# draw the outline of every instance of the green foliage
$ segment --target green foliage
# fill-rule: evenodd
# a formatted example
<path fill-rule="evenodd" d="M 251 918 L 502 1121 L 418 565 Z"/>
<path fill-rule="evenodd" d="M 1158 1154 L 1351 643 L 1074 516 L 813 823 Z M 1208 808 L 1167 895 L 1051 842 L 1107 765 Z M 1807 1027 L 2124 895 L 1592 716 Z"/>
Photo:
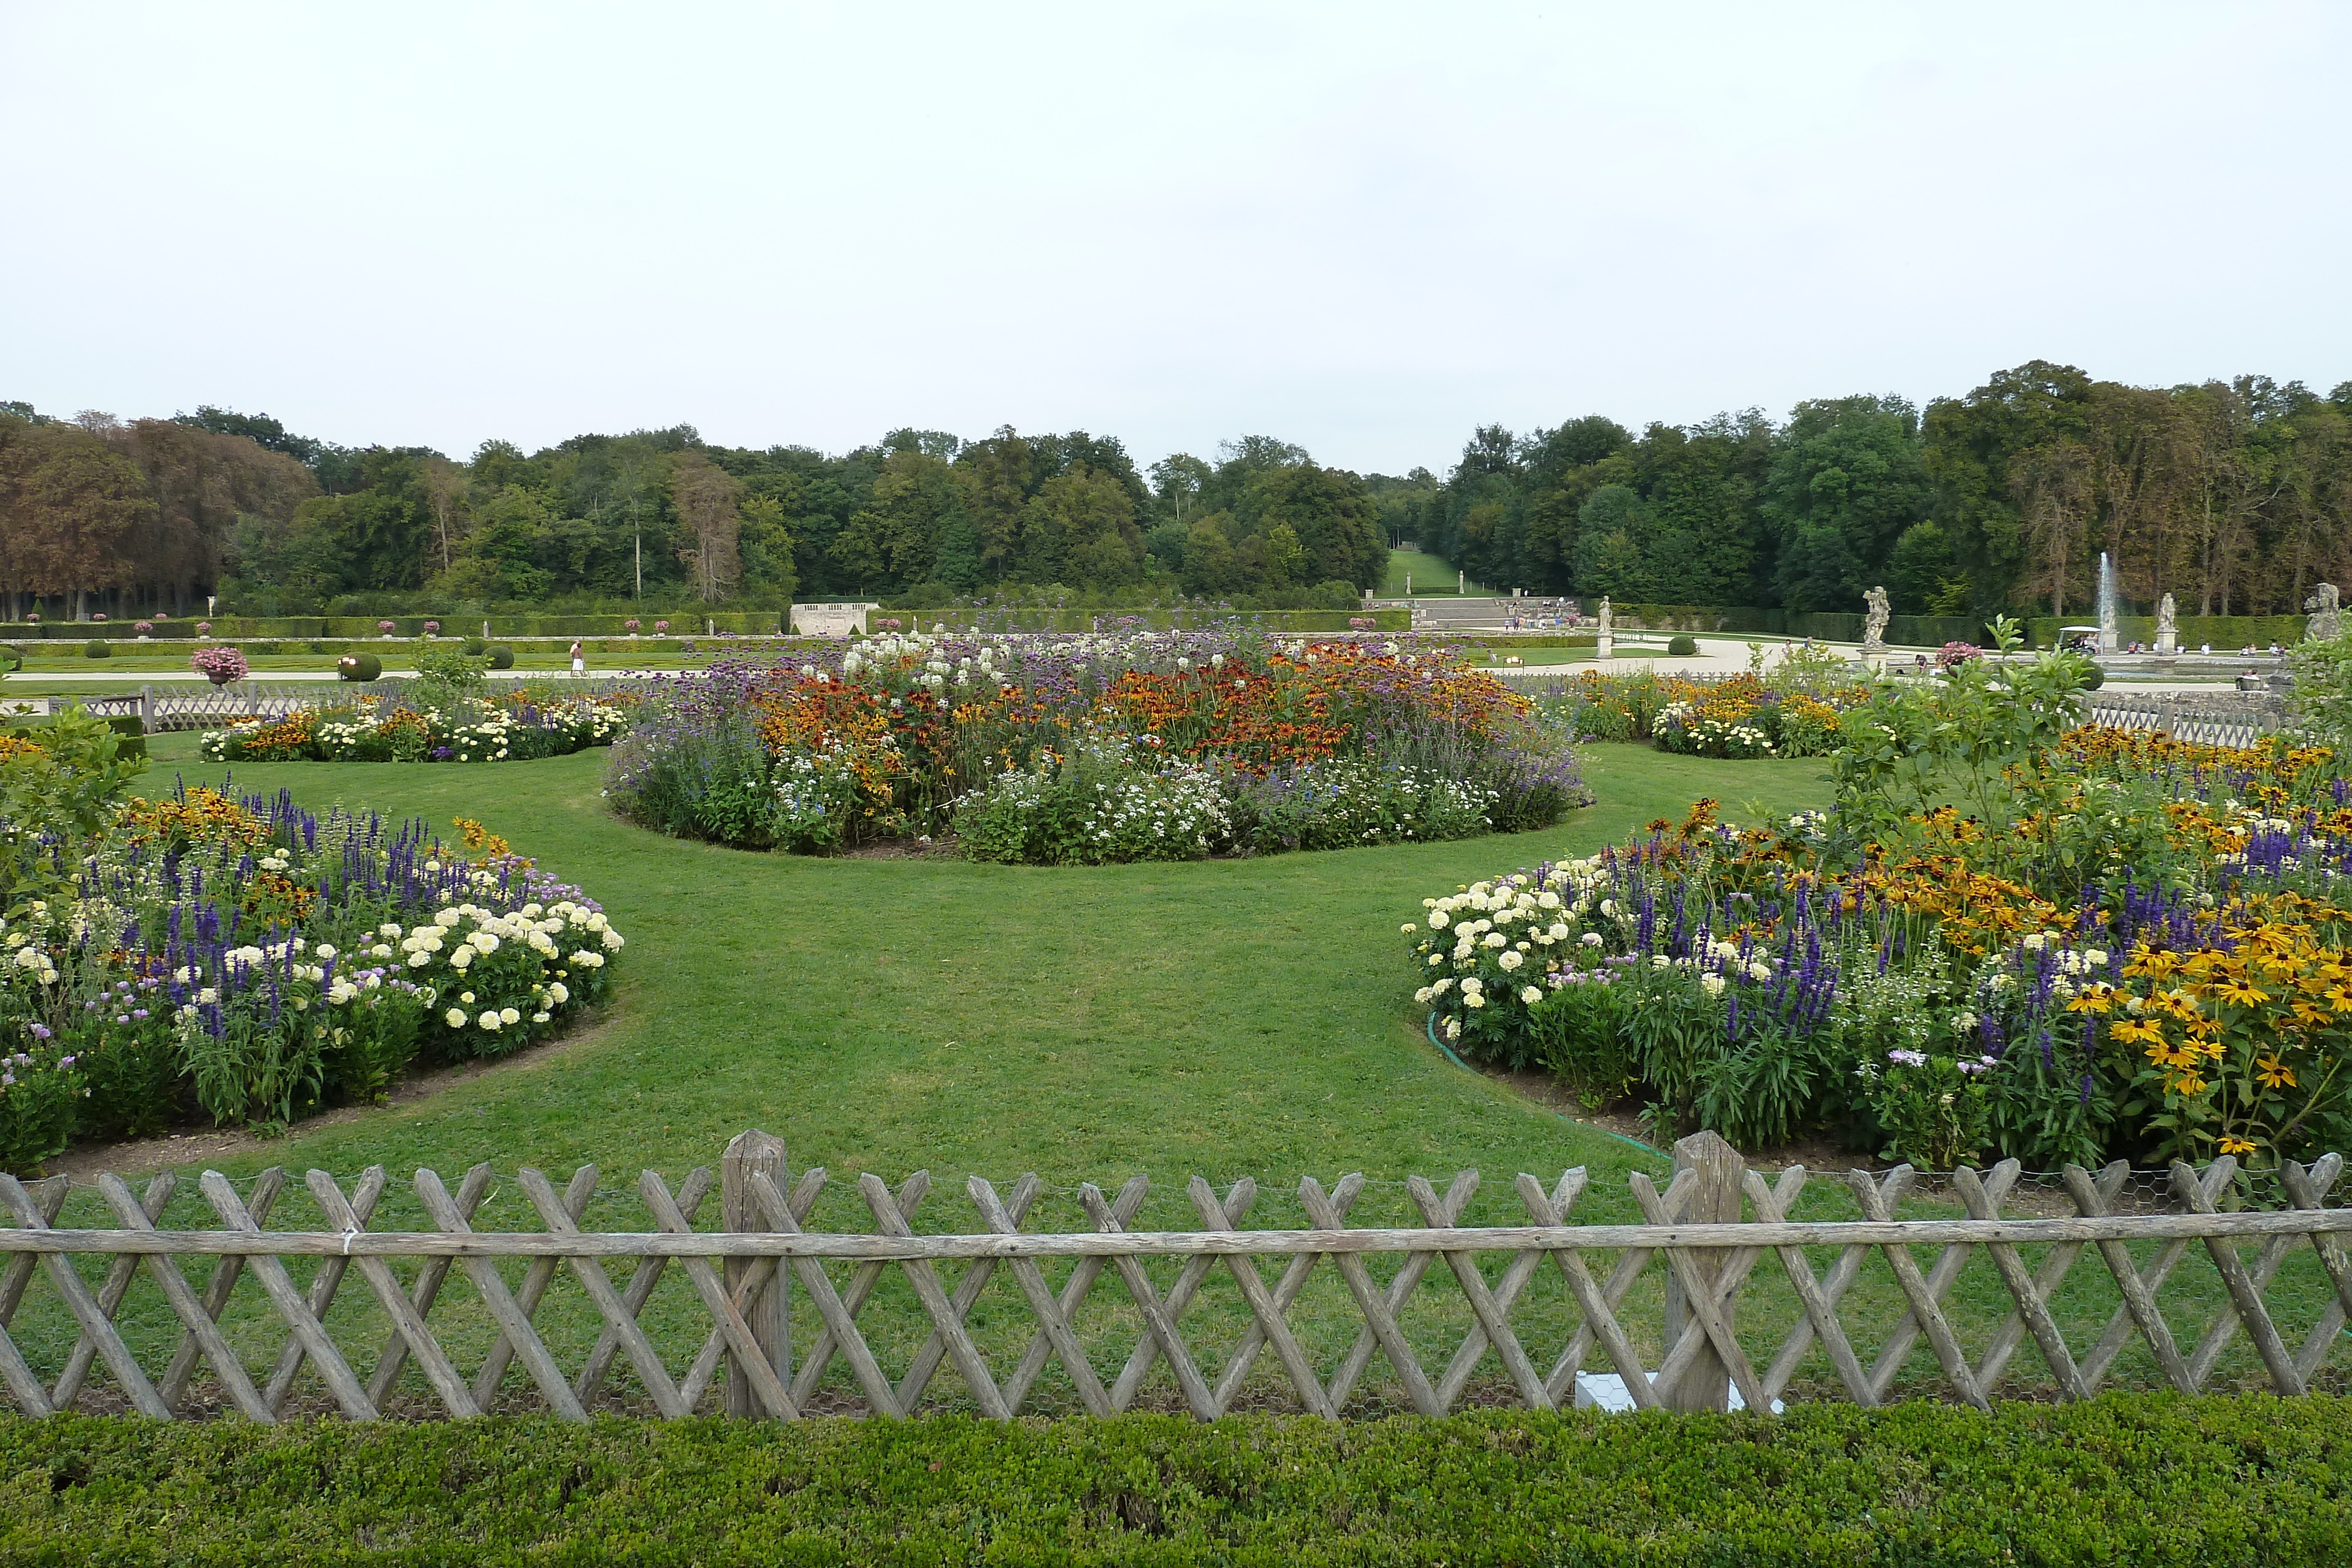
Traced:
<path fill-rule="evenodd" d="M 125 757 L 122 738 L 104 721 L 89 717 L 77 706 L 39 729 L 37 745 L 0 747 L 0 913 L 26 899 L 48 895 L 64 887 L 84 845 L 97 838 L 147 764 L 143 756 Z M 44 854 L 37 837 L 43 834 L 58 835 L 65 842 L 62 855 Z"/>
<path fill-rule="evenodd" d="M 1910 1052 L 1891 1057 L 1885 1063 L 1864 1063 L 1868 1077 L 1864 1097 L 1887 1141 L 1879 1157 L 1931 1171 L 1946 1171 L 1974 1163 L 1991 1139 L 1994 1108 L 1985 1074 L 1997 1064 L 1990 1057 Z"/>
<path fill-rule="evenodd" d="M 487 684 L 488 658 L 481 653 L 468 653 L 454 646 L 433 646 L 416 654 L 418 679 L 415 697 L 422 705 L 447 707 L 478 695 Z"/>
<path fill-rule="evenodd" d="M 1669 639 L 1666 651 L 1670 656 L 1691 656 L 1697 654 L 1698 647 L 1696 639 L 1687 634 L 1679 633 Z"/>
<path fill-rule="evenodd" d="M 496 644 L 487 650 L 488 666 L 490 670 L 501 671 L 513 669 L 515 663 L 515 653 L 512 647 L 505 644 Z"/>
<path fill-rule="evenodd" d="M 2288 662 L 2294 677 L 2293 699 L 2296 711 L 2315 738 L 2342 748 L 2352 748 L 2352 628 L 2348 628 L 2334 639 L 2303 641 L 2289 651 Z"/>
<path fill-rule="evenodd" d="M 1868 704 L 1850 714 L 1840 727 L 1846 741 L 1835 758 L 1839 817 L 1845 829 L 1866 837 L 1950 794 L 1986 825 L 2006 824 L 2018 814 L 2019 801 L 2002 774 L 2012 764 L 2030 765 L 2039 753 L 2075 723 L 2095 664 L 2081 654 L 2052 652 L 2029 660 L 1971 660 L 1949 669 L 1937 682 L 1881 684 Z M 1999 621 L 1995 631 L 2013 644 L 2014 628 Z"/>
<path fill-rule="evenodd" d="M 111 646 L 105 641 L 93 639 L 85 643 L 84 653 L 90 659 L 103 659 L 110 657 L 112 653 Z"/>
<path fill-rule="evenodd" d="M 2080 1405 L 2003 1405 L 1990 1414 L 1925 1404 L 1882 1411 L 1799 1405 L 1783 1416 L 1641 1416 L 1496 1413 L 1347 1423 L 1237 1416 L 1208 1426 L 1165 1415 L 1057 1422 L 601 1420 L 584 1427 L 502 1416 L 457 1424 L 145 1423 L 81 1416 L 0 1423 L 0 1471 L 7 1477 L 0 1552 L 28 1563 L 323 1564 L 383 1560 L 484 1563 L 991 1563 L 1095 1564 L 1560 1563 L 1651 1568 L 1895 1568 L 2137 1563 L 2152 1568 L 2330 1568 L 2352 1554 L 2352 1453 L 2338 1438 L 2352 1407 L 2340 1398 L 2108 1396 Z"/>

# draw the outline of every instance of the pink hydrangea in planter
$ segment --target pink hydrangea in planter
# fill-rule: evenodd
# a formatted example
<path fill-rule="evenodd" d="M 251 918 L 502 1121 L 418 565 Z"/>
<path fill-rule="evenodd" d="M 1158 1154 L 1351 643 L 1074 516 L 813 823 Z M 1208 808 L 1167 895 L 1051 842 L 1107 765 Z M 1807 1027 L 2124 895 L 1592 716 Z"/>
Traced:
<path fill-rule="evenodd" d="M 95 623 L 105 623 L 109 618 L 104 612 L 98 612 L 91 615 L 91 621 Z"/>
<path fill-rule="evenodd" d="M 666 620 L 657 620 L 655 623 L 655 631 L 658 633 L 667 633 L 670 629 L 670 622 Z"/>
<path fill-rule="evenodd" d="M 152 622 L 142 620 L 136 622 L 134 626 L 134 633 L 141 638 L 152 637 L 155 628 Z"/>
<path fill-rule="evenodd" d="M 636 634 L 640 629 L 640 622 L 635 619 L 629 619 L 625 621 L 624 625 L 625 631 L 633 635 Z"/>
<path fill-rule="evenodd" d="M 423 624 L 423 631 L 427 637 L 436 636 L 440 630 L 440 622 L 434 620 L 427 620 Z"/>
<path fill-rule="evenodd" d="M 380 620 L 377 623 L 379 632 L 388 635 L 394 632 L 397 624 L 392 620 Z"/>
<path fill-rule="evenodd" d="M 215 685 L 224 685 L 244 678 L 249 674 L 249 667 L 241 651 L 232 645 L 200 650 L 192 656 L 192 668 Z"/>
<path fill-rule="evenodd" d="M 209 639 L 212 634 L 212 624 L 208 622 L 199 622 L 195 627 L 196 633 L 201 638 Z"/>
<path fill-rule="evenodd" d="M 1963 642 L 1947 642 L 1935 656 L 1936 664 L 1941 668 L 1948 670 L 1958 667 L 1981 656 L 1983 652 L 1980 647 Z"/>

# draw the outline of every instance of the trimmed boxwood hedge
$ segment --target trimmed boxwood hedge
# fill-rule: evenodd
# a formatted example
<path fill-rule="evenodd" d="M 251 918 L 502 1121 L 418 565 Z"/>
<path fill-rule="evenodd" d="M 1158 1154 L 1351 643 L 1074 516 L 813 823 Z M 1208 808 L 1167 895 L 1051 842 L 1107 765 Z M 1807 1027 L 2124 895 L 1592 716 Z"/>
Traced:
<path fill-rule="evenodd" d="M 1057 1421 L 822 1419 L 798 1424 L 605 1419 L 583 1427 L 512 1416 L 449 1424 L 174 1424 L 79 1416 L 0 1420 L 0 1562 L 53 1563 L 904 1563 L 1332 1564 L 1954 1565 L 2112 1563 L 2281 1568 L 2352 1562 L 2352 1402 L 2124 1395 L 2071 1406 L 2006 1405 L 1989 1416 L 1939 1405 L 1801 1407 L 1781 1417 L 1487 1414 L 1355 1422 L 1239 1416 L 1204 1427 L 1171 1416 Z"/>

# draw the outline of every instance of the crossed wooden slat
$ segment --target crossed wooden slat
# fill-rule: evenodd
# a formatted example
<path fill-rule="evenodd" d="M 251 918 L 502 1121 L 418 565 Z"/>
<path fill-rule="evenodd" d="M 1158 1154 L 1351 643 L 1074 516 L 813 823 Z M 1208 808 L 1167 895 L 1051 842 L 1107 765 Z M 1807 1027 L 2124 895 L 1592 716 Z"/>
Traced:
<path fill-rule="evenodd" d="M 1806 1301 L 1806 1314 L 1792 1328 L 1760 1381 L 1768 1400 L 1783 1393 L 1821 1333 L 1813 1301 Z M 1879 1365 L 1885 1375 L 1865 1374 L 1860 1396 L 1849 1382 L 1849 1394 L 1867 1407 L 1878 1405 L 1919 1333 L 1916 1319 L 1906 1312 L 1883 1349 Z M 1833 1321 L 1839 1303 L 1857 1279 L 1874 1249 L 1865 1243 L 1844 1247 L 1824 1277 L 1815 1280 L 1814 1293 L 1821 1308 Z M 1965 1245 L 1948 1246 L 1924 1283 L 1938 1298 L 1958 1274 L 1969 1250 Z M 1916 1173 L 1906 1165 L 1896 1166 L 1876 1184 L 1882 1202 L 1889 1211 L 1907 1192 Z M 2016 1176 L 2014 1161 L 1994 1174 L 2003 1191 Z M 1810 1265 L 1800 1250 L 1793 1265 L 1811 1276 Z M 1752 1202 L 1756 1197 L 1756 1188 L 1747 1187 Z M 1843 1366 L 1837 1366 L 1842 1381 L 1845 1376 Z M 1759 1203 L 1759 1218 L 1768 1211 Z M 1791 1266 L 1784 1252 L 1784 1266 Z"/>
<path fill-rule="evenodd" d="M 1654 1408 L 1657 1399 L 1642 1359 L 1615 1316 L 1617 1307 L 1653 1254 L 1647 1249 L 1627 1249 L 1620 1257 L 1606 1285 L 1596 1285 L 1580 1251 L 1561 1249 L 1551 1254 L 1582 1314 L 1582 1321 L 1544 1384 L 1546 1395 L 1554 1406 L 1571 1400 L 1582 1361 L 1596 1342 L 1603 1348 L 1638 1408 Z M 1517 1180 L 1517 1192 L 1538 1222 L 1549 1228 L 1565 1224 L 1568 1207 L 1580 1192 L 1581 1182 L 1571 1186 L 1568 1177 L 1581 1174 L 1571 1170 L 1552 1195 L 1545 1195 L 1537 1177 L 1522 1174 Z M 1684 1172 L 1669 1186 L 1664 1201 L 1678 1213 L 1689 1191 L 1691 1176 Z"/>
<path fill-rule="evenodd" d="M 641 1257 L 623 1286 L 593 1249 L 533 1256 L 511 1289 L 490 1255 L 426 1258 L 406 1288 L 382 1254 L 354 1249 L 388 1186 L 383 1169 L 371 1166 L 347 1192 L 325 1171 L 310 1171 L 305 1183 L 345 1250 L 322 1256 L 304 1290 L 270 1252 L 219 1256 L 200 1291 L 169 1253 L 116 1252 L 92 1280 L 68 1253 L 15 1253 L 0 1268 L 0 1379 L 21 1412 L 70 1409 L 101 1364 L 135 1409 L 172 1416 L 202 1362 L 248 1419 L 276 1421 L 307 1367 L 349 1418 L 373 1419 L 411 1361 L 452 1417 L 486 1411 L 517 1362 L 555 1413 L 576 1421 L 625 1355 L 658 1414 L 674 1419 L 696 1409 L 723 1363 L 740 1363 L 761 1410 L 792 1419 L 838 1356 L 848 1363 L 875 1413 L 901 1416 L 918 1408 L 938 1367 L 950 1362 L 981 1410 L 1000 1419 L 1019 1411 L 1049 1362 L 1058 1361 L 1090 1414 L 1127 1409 L 1162 1362 L 1195 1416 L 1223 1415 L 1268 1345 L 1303 1407 L 1328 1416 L 1344 1409 L 1375 1354 L 1384 1355 L 1417 1410 L 1448 1411 L 1490 1354 L 1529 1406 L 1564 1403 L 1584 1354 L 1603 1349 L 1637 1405 L 1652 1406 L 1706 1356 L 1720 1360 L 1751 1408 L 1767 1409 L 1817 1344 L 1856 1404 L 1879 1405 L 1918 1340 L 1926 1338 L 1954 1392 L 1981 1407 L 2029 1337 L 2067 1398 L 2089 1397 L 2136 1335 L 2177 1389 L 2199 1389 L 2242 1332 L 2281 1393 L 2302 1393 L 2352 1317 L 2352 1260 L 2333 1230 L 2277 1230 L 2249 1255 L 2228 1235 L 2166 1239 L 2141 1266 L 2122 1239 L 2056 1239 L 2032 1270 L 2013 1241 L 1950 1241 L 1924 1274 L 1909 1242 L 1851 1244 L 1819 1275 L 1800 1245 L 1717 1249 L 1711 1276 L 1692 1248 L 1623 1249 L 1605 1286 L 1576 1248 L 1520 1247 L 1491 1283 L 1474 1249 L 1403 1247 L 1396 1272 L 1381 1288 L 1356 1250 L 1331 1253 L 1363 1324 L 1327 1383 L 1286 1318 L 1325 1253 L 1293 1253 L 1271 1289 L 1251 1253 L 1188 1251 L 1163 1296 L 1135 1253 L 1078 1258 L 1057 1293 L 1035 1258 L 973 1258 L 950 1289 L 930 1258 L 862 1260 L 839 1289 L 818 1256 L 740 1259 L 724 1280 L 710 1257 Z M 1732 1307 L 1766 1252 L 1777 1256 L 1803 1312 L 1760 1376 L 1733 1333 Z M 893 1385 L 862 1336 L 856 1320 L 894 1263 L 906 1276 L 930 1329 L 902 1380 Z M 1462 1293 L 1472 1321 L 1435 1381 L 1423 1371 L 1398 1319 L 1431 1266 L 1442 1262 Z M 670 1266 L 683 1268 L 712 1321 L 688 1375 L 674 1379 L 638 1318 Z M 1625 1293 L 1661 1249 L 1685 1308 L 1684 1329 L 1649 1375 L 1617 1315 Z M 1549 1256 L 1560 1271 L 1583 1319 L 1550 1375 L 1542 1375 L 1509 1320 Z M 53 1385 L 43 1385 L 6 1332 L 34 1274 L 44 1271 L 76 1323 L 76 1338 Z M 1106 1262 L 1115 1268 L 1145 1327 L 1114 1379 L 1097 1375 L 1076 1322 Z M 999 1384 L 965 1322 L 1001 1263 L 1037 1325 L 1018 1367 Z M 2095 1246 L 2122 1298 L 2096 1344 L 2077 1361 L 2050 1304 L 2087 1246 Z M 426 1321 L 453 1264 L 464 1270 L 499 1332 L 470 1383 L 452 1364 Z M 1866 1371 L 1837 1313 L 1872 1251 L 1886 1260 L 1906 1310 Z M 1180 1322 L 1222 1267 L 1250 1311 L 1248 1330 L 1212 1385 Z M 556 1278 L 568 1270 L 598 1313 L 602 1333 L 577 1379 L 569 1381 L 532 1324 Z M 2161 1287 L 2200 1239 L 2228 1296 L 2192 1351 L 2184 1354 L 2158 1303 Z M 2014 1305 L 1972 1365 L 1942 1303 L 1980 1247 Z M 289 1335 L 266 1380 L 248 1373 L 218 1324 L 236 1283 L 249 1271 Z M 139 1367 L 114 1321 L 142 1268 L 179 1322 L 178 1343 L 160 1385 Z M 2301 1347 L 2290 1349 L 2262 1299 L 2291 1255 L 2308 1242 L 2333 1295 Z M 803 1284 L 822 1326 L 800 1367 L 771 1366 L 750 1322 L 787 1277 Z M 392 1331 L 364 1385 L 323 1326 L 353 1268 Z M 534 1168 L 516 1177 L 550 1236 L 577 1235 L 598 1174 L 583 1166 L 561 1193 Z M 827 1180 L 812 1169 L 785 1195 L 776 1178 L 755 1169 L 745 1183 L 758 1224 L 798 1234 Z M 248 1204 L 218 1173 L 205 1173 L 198 1188 L 228 1233 L 258 1234 L 284 1182 L 275 1169 L 258 1178 Z M 436 1229 L 460 1236 L 491 1187 L 489 1167 L 475 1166 L 453 1197 L 432 1171 L 418 1171 L 415 1189 Z M 920 1171 L 894 1192 L 871 1174 L 857 1182 L 878 1236 L 907 1238 L 930 1184 Z M 95 1184 L 120 1231 L 152 1231 L 177 1186 L 165 1175 L 139 1193 L 110 1174 Z M 641 1176 L 638 1193 L 661 1231 L 685 1234 L 713 1183 L 703 1168 L 673 1191 L 653 1172 Z M 1019 1234 L 1040 1189 L 1033 1172 L 1003 1196 L 977 1176 L 965 1186 L 987 1234 Z M 68 1185 L 0 1177 L 0 1205 L 19 1229 L 53 1228 Z M 1417 1176 L 1405 1187 L 1425 1228 L 1458 1229 L 1479 1178 L 1465 1170 L 1442 1194 Z M 1239 1231 L 1258 1193 L 1246 1177 L 1220 1195 L 1196 1176 L 1187 1195 L 1208 1232 Z M 2020 1173 L 2011 1160 L 1986 1174 L 1962 1169 L 1952 1184 L 1970 1219 L 1995 1221 Z M 2170 1176 L 2183 1208 L 2215 1215 L 2237 1171 L 2227 1156 L 2200 1172 L 2179 1164 Z M 1517 1191 L 1538 1226 L 1561 1228 L 1587 1186 L 1580 1168 L 1549 1190 L 1528 1175 Z M 2293 1209 L 2319 1211 L 2344 1174 L 2334 1155 L 2279 1172 Z M 1149 1189 L 1139 1176 L 1111 1199 L 1089 1183 L 1078 1199 L 1097 1231 L 1117 1234 L 1132 1225 Z M 1748 1171 L 1742 1186 L 1759 1223 L 1785 1224 L 1808 1175 L 1792 1166 L 1774 1185 Z M 1350 1175 L 1327 1193 L 1311 1176 L 1298 1189 L 1311 1226 L 1342 1230 L 1364 1183 Z M 2108 1217 L 2127 1173 L 2119 1162 L 2095 1176 L 2070 1166 L 2063 1179 L 2084 1218 Z M 1914 1176 L 1902 1166 L 1880 1177 L 1848 1176 L 1865 1219 L 1891 1221 Z M 1648 1224 L 1683 1221 L 1687 1177 L 1662 1192 L 1638 1172 L 1629 1182 Z"/>
<path fill-rule="evenodd" d="M 1689 1316 L 1682 1333 L 1665 1352 L 1654 1383 L 1657 1389 L 1671 1390 L 1696 1366 L 1704 1349 L 1710 1349 L 1727 1369 L 1748 1410 L 1769 1410 L 1752 1365 L 1730 1327 L 1730 1305 L 1762 1249 L 1749 1247 L 1730 1249 L 1711 1279 L 1700 1271 L 1697 1260 L 1687 1249 L 1667 1249 L 1665 1254 L 1669 1269 L 1681 1291 Z M 1672 1225 L 1680 1216 L 1680 1208 L 1670 1208 L 1645 1172 L 1633 1172 L 1628 1180 L 1646 1220 L 1653 1225 Z M 1784 1173 L 1780 1202 L 1790 1202 L 1805 1178 L 1801 1166 Z"/>

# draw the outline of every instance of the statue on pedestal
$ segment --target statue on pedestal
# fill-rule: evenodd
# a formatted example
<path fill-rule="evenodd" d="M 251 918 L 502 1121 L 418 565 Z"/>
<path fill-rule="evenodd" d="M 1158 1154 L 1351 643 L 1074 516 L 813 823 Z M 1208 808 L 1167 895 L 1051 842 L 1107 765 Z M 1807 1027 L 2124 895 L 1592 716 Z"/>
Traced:
<path fill-rule="evenodd" d="M 2306 630 L 2307 639 L 2332 640 L 2342 634 L 2342 618 L 2338 589 L 2335 585 L 2323 582 L 2316 586 L 2314 593 L 2305 602 L 2305 608 L 2311 612 Z"/>
<path fill-rule="evenodd" d="M 1872 589 L 1865 595 L 1866 620 L 1862 651 L 1865 656 L 1883 654 L 1886 652 L 1884 633 L 1891 617 L 1891 605 L 1887 592 L 1882 585 Z"/>
<path fill-rule="evenodd" d="M 2158 623 L 2155 651 L 2160 656 L 2172 656 L 2177 651 L 2177 608 L 2174 597 L 2169 591 L 2161 597 L 2158 609 Z"/>
<path fill-rule="evenodd" d="M 1604 594 L 1599 608 L 1598 616 L 1599 639 L 1598 657 L 1606 662 L 1613 657 L 1612 610 L 1611 599 Z"/>

